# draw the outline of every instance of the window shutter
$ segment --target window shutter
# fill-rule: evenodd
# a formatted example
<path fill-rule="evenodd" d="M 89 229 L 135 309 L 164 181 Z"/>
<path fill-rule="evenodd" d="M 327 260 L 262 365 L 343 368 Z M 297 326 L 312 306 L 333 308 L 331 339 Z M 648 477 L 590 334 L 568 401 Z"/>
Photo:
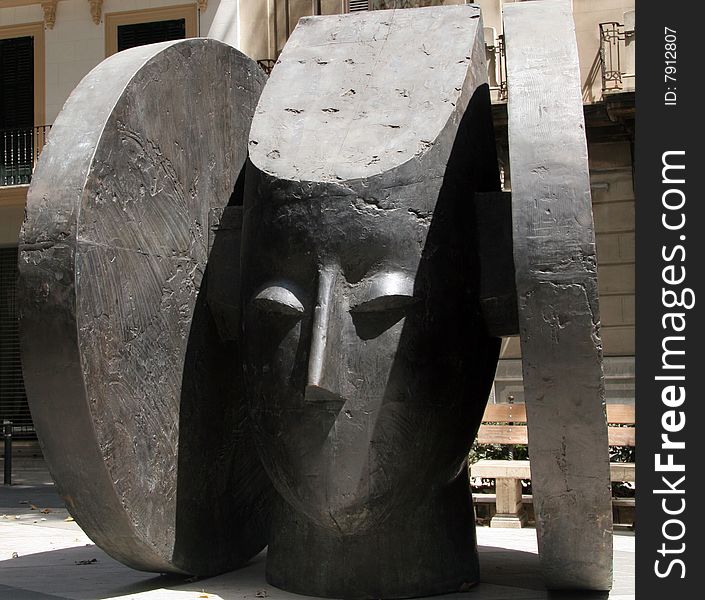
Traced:
<path fill-rule="evenodd" d="M 18 437 L 34 437 L 34 430 L 25 391 L 20 358 L 18 317 L 16 303 L 16 288 L 18 249 L 14 248 L 0 248 L 0 424 L 4 418 L 13 421 L 15 433 Z"/>
<path fill-rule="evenodd" d="M 363 11 L 369 10 L 369 0 L 349 0 L 349 5 L 348 12 L 352 12 Z"/>
<path fill-rule="evenodd" d="M 119 25 L 117 28 L 118 52 L 134 47 L 154 43 L 186 38 L 185 19 L 181 19 L 168 20 L 124 25 Z"/>
<path fill-rule="evenodd" d="M 28 36 L 19 38 L 12 38 L 0 40 L 0 130 L 13 129 L 31 129 L 34 125 L 34 64 L 33 37 Z"/>

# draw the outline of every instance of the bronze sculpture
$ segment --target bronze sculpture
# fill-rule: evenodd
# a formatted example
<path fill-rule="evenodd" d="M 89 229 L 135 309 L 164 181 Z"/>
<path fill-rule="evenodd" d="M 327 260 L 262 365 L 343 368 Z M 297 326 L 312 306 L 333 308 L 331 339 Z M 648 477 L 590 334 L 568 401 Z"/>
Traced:
<path fill-rule="evenodd" d="M 70 191 L 100 229 L 101 189 L 123 185 L 135 216 L 128 226 L 139 232 L 141 214 L 163 201 L 167 217 L 145 234 L 155 245 L 123 247 L 118 227 L 108 245 L 116 256 L 125 250 L 147 264 L 166 262 L 162 236 L 170 235 L 169 202 L 186 224 L 186 261 L 160 279 L 154 297 L 124 318 L 133 296 L 100 299 L 105 282 L 117 290 L 135 274 L 114 260 L 103 260 L 94 280 L 83 280 L 82 245 L 99 246 L 100 239 L 82 236 L 81 213 L 70 210 L 54 238 L 38 233 L 46 220 L 49 179 L 38 168 L 23 235 L 21 266 L 24 285 L 23 340 L 32 403 L 52 468 L 66 497 L 80 488 L 80 476 L 59 462 L 71 422 L 48 427 L 57 409 L 47 401 L 37 349 L 49 306 L 58 307 L 70 329 L 77 320 L 78 341 L 71 339 L 73 385 L 88 392 L 74 406 L 82 414 L 81 433 L 91 445 L 91 474 L 111 477 L 118 457 L 126 457 L 127 476 L 73 506 L 79 521 L 109 553 L 138 568 L 207 574 L 238 566 L 269 540 L 268 580 L 294 592 L 335 597 L 403 597 L 455 591 L 479 581 L 470 495 L 465 460 L 483 412 L 497 359 L 499 334 L 517 333 L 516 313 L 487 315 L 493 302 L 480 287 L 496 252 L 478 236 L 476 211 L 499 190 L 479 9 L 472 5 L 302 19 L 259 99 L 263 80 L 244 57 L 227 57 L 241 84 L 230 88 L 230 102 L 245 102 L 238 124 L 226 132 L 234 150 L 214 153 L 193 128 L 184 143 L 170 117 L 154 117 L 170 125 L 145 137 L 102 108 L 98 123 L 114 123 L 114 129 L 96 129 L 95 144 L 104 154 L 81 153 L 82 170 Z M 124 498 L 143 490 L 156 510 L 166 499 L 168 534 L 147 528 L 140 539 L 110 538 L 92 519 L 102 511 L 102 496 Z M 202 480 L 224 503 L 234 496 L 238 506 L 228 542 L 191 550 L 173 540 L 198 541 L 197 527 L 173 499 L 197 505 Z M 163 363 L 184 361 L 184 377 L 164 409 L 159 386 L 174 387 L 151 368 L 146 394 L 136 395 L 113 376 L 116 363 L 141 368 L 155 350 Z M 184 280 L 173 306 L 176 344 L 169 346 L 139 311 L 158 314 L 176 273 Z M 223 57 L 229 53 L 204 41 L 180 42 L 181 53 L 163 63 L 183 75 L 195 49 Z M 582 577 L 593 563 L 582 561 L 564 580 L 599 589 L 609 585 L 609 569 L 602 561 L 597 578 Z M 139 182 L 145 155 L 166 170 L 173 193 Z M 144 444 L 138 433 L 149 430 L 152 420 L 178 440 L 178 458 L 165 446 Z M 159 98 L 168 116 L 171 102 L 190 103 L 134 87 L 119 98 L 128 107 Z M 110 152 L 135 137 L 141 142 L 121 173 L 110 172 Z M 111 322 L 144 344 L 133 354 L 111 349 Z M 173 152 L 177 162 L 197 147 L 201 170 L 169 169 L 161 157 Z M 110 518 L 127 518 L 130 536 L 144 514 L 123 501 L 124 516 L 116 505 Z M 59 287 L 49 279 L 48 295 L 39 294 L 57 264 L 68 277 Z M 151 485 L 160 463 L 172 469 L 163 489 Z M 49 147 L 45 169 L 55 175 L 64 167 Z M 76 248 L 59 252 L 70 228 L 78 228 Z M 197 182 L 223 170 L 217 186 L 205 189 Z M 601 371 L 588 377 L 598 404 Z M 520 206 L 514 213 L 515 224 L 534 215 Z M 276 492 L 271 505 L 265 470 Z M 251 435 L 263 465 L 252 458 Z M 145 416 L 127 424 L 133 409 Z M 593 231 L 585 222 L 585 248 Z M 384 61 L 387 52 L 407 61 Z M 211 110 L 224 109 L 220 95 Z M 218 72 L 211 64 L 202 78 Z M 497 275 L 513 281 L 512 272 Z"/>

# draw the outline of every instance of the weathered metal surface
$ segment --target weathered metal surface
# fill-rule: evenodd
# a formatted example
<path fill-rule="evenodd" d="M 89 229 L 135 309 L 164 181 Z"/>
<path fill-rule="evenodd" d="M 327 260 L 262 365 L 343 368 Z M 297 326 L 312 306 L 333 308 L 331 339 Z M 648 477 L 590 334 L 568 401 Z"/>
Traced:
<path fill-rule="evenodd" d="M 456 591 L 479 580 L 473 518 L 465 460 L 483 414 L 496 363 L 500 340 L 488 336 L 480 313 L 473 194 L 499 189 L 479 8 L 469 6 L 374 12 L 300 20 L 266 86 L 252 124 L 245 199 L 242 288 L 246 387 L 261 457 L 278 493 L 267 560 L 268 582 L 291 591 L 320 596 L 355 598 L 394 598 Z"/>
<path fill-rule="evenodd" d="M 214 40 L 196 39 L 138 47 L 109 58 L 87 75 L 70 97 L 54 125 L 29 189 L 26 220 L 21 234 L 19 298 L 24 375 L 34 421 L 49 468 L 70 511 L 89 536 L 112 556 L 137 569 L 205 574 L 234 569 L 266 545 L 269 485 L 247 435 L 237 345 L 229 341 L 238 327 L 227 320 L 237 315 L 217 301 L 212 315 L 204 289 L 217 300 L 230 292 L 216 289 L 227 285 L 239 252 L 239 232 L 217 230 L 225 205 L 239 202 L 237 182 L 246 161 L 248 129 L 265 77 L 255 63 L 230 47 Z M 204 277 L 210 245 L 214 249 Z M 215 319 L 225 328 L 219 336 Z"/>
<path fill-rule="evenodd" d="M 610 479 L 599 320 L 596 260 L 578 58 L 570 1 L 544 0 L 504 5 L 504 20 L 509 90 L 509 148 L 512 174 L 513 236 L 525 394 L 527 409 L 533 492 L 542 569 L 548 588 L 609 589 L 612 576 L 612 533 Z"/>

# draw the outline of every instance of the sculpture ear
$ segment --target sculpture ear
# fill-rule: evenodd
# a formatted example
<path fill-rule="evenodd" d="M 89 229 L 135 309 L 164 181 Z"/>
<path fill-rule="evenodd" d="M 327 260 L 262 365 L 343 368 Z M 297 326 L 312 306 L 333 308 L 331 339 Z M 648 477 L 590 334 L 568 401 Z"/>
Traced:
<path fill-rule="evenodd" d="M 207 302 L 221 340 L 225 342 L 238 341 L 240 337 L 241 307 L 240 297 L 241 287 L 240 253 L 241 249 L 243 209 L 241 205 L 227 205 L 224 209 L 211 209 L 209 216 L 209 242 L 210 252 L 205 277 L 207 284 Z M 245 166 L 240 177 L 244 174 Z"/>
<path fill-rule="evenodd" d="M 236 299 L 239 282 L 240 209 L 248 130 L 266 77 L 254 62 L 228 45 L 211 39 L 197 38 L 136 47 L 109 57 L 82 80 L 57 118 L 34 171 L 20 243 L 18 287 L 23 370 L 29 403 L 47 464 L 76 521 L 102 549 L 131 567 L 151 571 L 211 575 L 241 566 L 267 544 L 270 484 L 249 439 L 238 345 L 226 341 L 239 330 L 237 302 L 223 300 L 231 292 Z M 215 127 L 212 114 L 223 116 Z"/>

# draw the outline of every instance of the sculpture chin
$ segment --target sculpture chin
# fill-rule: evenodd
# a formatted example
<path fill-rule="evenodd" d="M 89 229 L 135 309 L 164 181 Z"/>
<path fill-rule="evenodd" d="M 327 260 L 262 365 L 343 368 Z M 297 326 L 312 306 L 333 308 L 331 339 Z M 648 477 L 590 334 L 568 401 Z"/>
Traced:
<path fill-rule="evenodd" d="M 328 406 L 321 405 L 303 414 L 296 434 L 287 436 L 286 441 L 266 434 L 266 430 L 277 430 L 277 426 L 262 421 L 262 414 L 254 417 L 258 443 L 267 447 L 261 453 L 264 465 L 277 491 L 292 511 L 304 517 L 317 527 L 344 535 L 363 534 L 383 524 L 391 513 L 403 502 L 404 478 L 393 477 L 373 466 L 381 461 L 370 452 L 365 435 L 359 437 L 359 424 L 339 422 L 340 418 L 351 421 L 344 409 L 331 410 Z M 358 432 L 357 449 L 341 441 L 354 431 Z M 349 453 L 340 455 L 340 447 L 345 447 Z M 315 430 L 321 432 L 320 436 L 310 435 Z M 322 427 L 329 433 L 323 434 Z"/>
<path fill-rule="evenodd" d="M 443 433 L 471 420 L 464 403 L 415 403 L 410 400 L 389 402 L 367 398 L 357 400 L 359 408 L 346 408 L 356 404 L 352 399 L 335 408 L 326 403 L 306 406 L 306 410 L 284 410 L 284 421 L 268 410 L 253 410 L 252 417 L 263 463 L 277 491 L 293 512 L 309 520 L 311 524 L 337 534 L 362 535 L 385 525 L 392 514 L 412 512 L 426 501 L 429 495 L 453 484 L 463 468 L 472 432 L 456 436 L 453 444 Z M 454 388 L 453 397 L 467 397 L 460 388 Z M 287 430 L 287 436 L 277 434 Z"/>

